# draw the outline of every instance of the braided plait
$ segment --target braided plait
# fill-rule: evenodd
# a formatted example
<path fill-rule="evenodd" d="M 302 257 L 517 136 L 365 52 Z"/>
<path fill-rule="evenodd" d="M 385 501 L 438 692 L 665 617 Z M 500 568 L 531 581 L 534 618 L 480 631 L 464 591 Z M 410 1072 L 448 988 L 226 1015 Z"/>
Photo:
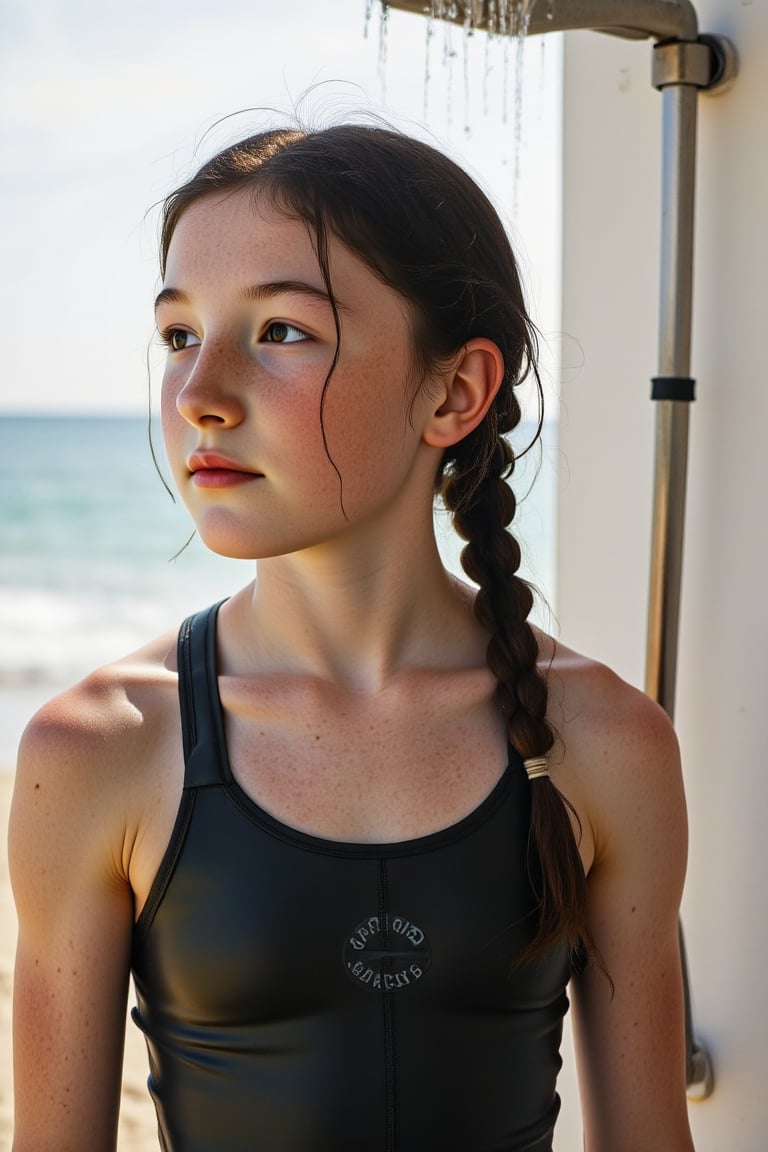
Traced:
<path fill-rule="evenodd" d="M 547 719 L 548 683 L 538 668 L 538 643 L 528 620 L 533 604 L 533 590 L 518 574 L 522 555 L 518 541 L 507 529 L 516 512 L 516 498 L 507 481 L 514 471 L 515 455 L 508 441 L 500 434 L 519 419 L 516 400 L 504 420 L 494 408 L 482 426 L 453 450 L 453 460 L 445 461 L 440 491 L 458 534 L 467 542 L 461 554 L 462 569 L 479 586 L 473 607 L 478 620 L 490 636 L 485 658 L 498 683 L 498 698 L 510 742 L 522 759 L 547 755 L 556 740 Z M 566 807 L 574 810 L 546 775 L 531 782 L 531 812 L 528 867 L 539 899 L 537 928 L 534 940 L 519 959 L 522 963 L 535 960 L 565 937 L 573 950 L 598 961 L 586 925 L 586 880 Z"/>

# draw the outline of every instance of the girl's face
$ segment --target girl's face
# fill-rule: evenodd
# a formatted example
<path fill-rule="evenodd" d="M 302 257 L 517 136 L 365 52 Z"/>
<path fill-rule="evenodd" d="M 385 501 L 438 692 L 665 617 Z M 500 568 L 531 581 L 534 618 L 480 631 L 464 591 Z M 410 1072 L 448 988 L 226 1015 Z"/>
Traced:
<path fill-rule="evenodd" d="M 157 326 L 168 349 L 162 392 L 163 429 L 174 478 L 204 542 L 216 552 L 246 558 L 274 556 L 327 544 L 374 520 L 397 501 L 429 500 L 439 454 L 420 438 L 424 423 L 437 406 L 429 387 L 419 387 L 412 378 L 410 328 L 405 300 L 378 280 L 367 266 L 338 240 L 329 236 L 329 263 L 341 324 L 341 353 L 326 393 L 321 425 L 320 408 L 323 386 L 337 346 L 334 319 L 306 223 L 283 216 L 268 203 L 244 191 L 202 198 L 185 211 L 178 223 L 168 253 L 165 282 L 156 304 Z"/>

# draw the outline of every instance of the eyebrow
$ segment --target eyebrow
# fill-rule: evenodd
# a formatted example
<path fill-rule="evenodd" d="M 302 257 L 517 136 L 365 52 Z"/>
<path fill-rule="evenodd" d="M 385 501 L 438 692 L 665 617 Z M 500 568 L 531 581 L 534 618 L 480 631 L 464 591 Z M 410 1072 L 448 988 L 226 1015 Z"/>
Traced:
<path fill-rule="evenodd" d="M 262 301 L 288 294 L 305 296 L 328 305 L 331 301 L 328 292 L 317 288 L 305 282 L 296 280 L 282 280 L 254 284 L 243 288 L 238 295 L 246 301 Z M 167 303 L 190 304 L 190 297 L 180 289 L 169 287 L 162 289 L 156 298 L 154 307 L 156 311 L 162 305 Z M 335 299 L 337 309 L 342 313 L 349 310 L 340 300 Z"/>

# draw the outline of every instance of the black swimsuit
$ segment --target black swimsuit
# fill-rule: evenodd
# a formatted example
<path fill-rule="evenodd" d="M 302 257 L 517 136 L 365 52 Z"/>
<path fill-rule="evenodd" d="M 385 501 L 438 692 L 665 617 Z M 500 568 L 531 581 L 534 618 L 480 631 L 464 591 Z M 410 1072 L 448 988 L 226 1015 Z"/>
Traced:
<path fill-rule="evenodd" d="M 503 778 L 475 811 L 444 831 L 404 842 L 381 844 L 332 842 L 292 829 L 263 811 L 234 781 L 228 762 L 216 676 L 214 607 L 184 623 L 179 637 L 179 680 L 186 769 L 183 796 L 171 841 L 135 930 L 133 964 L 138 1004 L 133 1016 L 147 1037 L 151 1092 L 156 1106 L 162 1147 L 174 1152 L 549 1152 L 559 1103 L 555 1089 L 570 956 L 563 946 L 534 968 L 515 966 L 515 958 L 530 939 L 535 904 L 526 866 L 530 792 L 522 765 L 513 750 Z"/>

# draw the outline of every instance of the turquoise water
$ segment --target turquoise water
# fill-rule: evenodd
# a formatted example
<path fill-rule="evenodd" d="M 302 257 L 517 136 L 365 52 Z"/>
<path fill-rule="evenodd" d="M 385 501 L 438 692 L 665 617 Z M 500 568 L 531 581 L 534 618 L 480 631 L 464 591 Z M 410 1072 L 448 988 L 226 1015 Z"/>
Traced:
<path fill-rule="evenodd" d="M 196 540 L 174 561 L 169 559 L 183 546 L 193 527 L 185 509 L 171 501 L 151 462 L 145 420 L 128 418 L 0 418 L 0 545 L 2 549 L 0 612 L 0 684 L 70 679 L 167 628 L 178 615 L 232 590 L 252 576 L 252 565 L 213 556 Z"/>
<path fill-rule="evenodd" d="M 23 724 L 39 703 L 92 668 L 129 651 L 180 621 L 188 613 L 230 593 L 252 578 L 254 565 L 209 554 L 197 538 L 174 560 L 194 528 L 184 507 L 169 498 L 152 464 L 145 419 L 118 417 L 0 417 L 0 762 L 4 768 L 15 758 L 15 746 Z M 531 487 L 521 506 L 518 531 L 524 543 L 525 571 L 551 598 L 554 584 L 554 531 L 555 482 L 550 450 L 522 460 L 516 487 L 521 494 Z M 447 564 L 457 569 L 459 546 L 444 514 L 437 513 L 438 538 Z M 529 431 L 521 429 L 521 443 L 528 443 Z M 530 487 L 539 461 L 540 475 Z"/>

